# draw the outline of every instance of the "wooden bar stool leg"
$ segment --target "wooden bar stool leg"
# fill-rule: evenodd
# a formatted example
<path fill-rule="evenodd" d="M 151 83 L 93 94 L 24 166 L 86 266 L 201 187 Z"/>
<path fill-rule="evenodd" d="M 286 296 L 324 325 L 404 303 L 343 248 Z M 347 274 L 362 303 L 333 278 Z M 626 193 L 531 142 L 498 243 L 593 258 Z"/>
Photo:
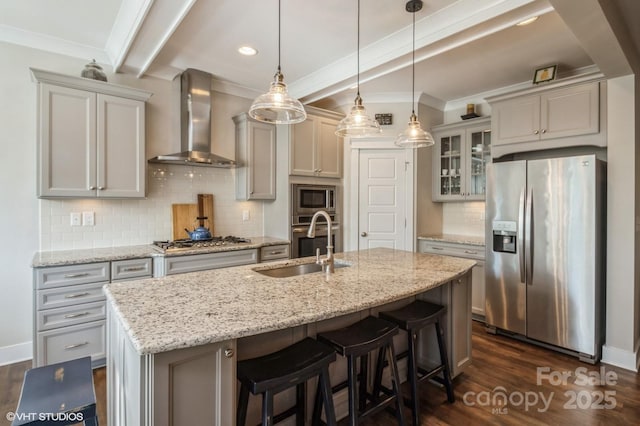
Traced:
<path fill-rule="evenodd" d="M 412 410 L 412 420 L 414 426 L 420 426 L 419 413 L 418 378 L 417 365 L 416 361 L 417 359 L 416 348 L 417 332 L 413 330 L 407 330 L 408 344 L 408 377 L 411 388 L 411 394 L 412 402 L 411 406 Z"/>
<path fill-rule="evenodd" d="M 363 412 L 366 406 L 367 394 L 367 388 L 368 366 L 368 354 L 360 356 L 360 374 L 359 397 L 359 410 Z"/>
<path fill-rule="evenodd" d="M 246 421 L 246 417 L 248 406 L 249 394 L 249 390 L 247 386 L 241 384 L 237 413 L 236 426 L 245 426 Z"/>
<path fill-rule="evenodd" d="M 336 422 L 335 411 L 333 401 L 333 397 L 330 384 L 329 377 L 329 373 L 328 368 L 324 368 L 319 378 L 320 387 L 322 388 L 322 396 L 324 401 L 326 422 L 327 426 L 336 426 Z"/>
<path fill-rule="evenodd" d="M 387 346 L 388 350 L 389 365 L 391 369 L 391 375 L 392 385 L 393 391 L 396 396 L 396 416 L 398 420 L 400 426 L 404 426 L 405 424 L 403 409 L 403 399 L 400 387 L 400 383 L 399 374 L 396 361 L 394 348 L 392 343 Z"/>
<path fill-rule="evenodd" d="M 263 394 L 262 419 L 262 426 L 273 426 L 273 409 L 274 395 L 271 390 L 266 390 Z"/>
<path fill-rule="evenodd" d="M 326 399 L 324 393 L 324 386 L 322 376 L 318 376 L 318 381 L 317 388 L 314 400 L 314 406 L 312 416 L 312 426 L 321 426 L 321 413 L 323 405 L 323 400 L 326 405 Z M 331 392 L 331 389 L 328 390 Z"/>
<path fill-rule="evenodd" d="M 348 392 L 349 414 L 349 426 L 357 426 L 359 422 L 358 421 L 358 394 L 357 379 L 356 358 L 350 354 L 347 358 L 348 360 L 348 385 L 349 383 Z"/>
<path fill-rule="evenodd" d="M 305 411 L 306 399 L 305 386 L 305 382 L 299 383 L 296 387 L 296 426 L 305 426 L 305 419 L 306 415 Z"/>
<path fill-rule="evenodd" d="M 381 390 L 381 386 L 384 367 L 384 354 L 386 349 L 383 347 L 381 347 L 378 352 L 376 367 L 376 374 L 374 379 L 373 394 L 373 399 L 374 403 L 378 403 Z"/>
<path fill-rule="evenodd" d="M 443 374 L 444 384 L 446 389 L 448 402 L 452 404 L 455 400 L 454 393 L 447 353 L 446 344 L 444 340 L 444 332 L 438 320 L 435 323 L 438 343 L 440 354 L 441 362 L 444 366 L 443 370 Z"/>

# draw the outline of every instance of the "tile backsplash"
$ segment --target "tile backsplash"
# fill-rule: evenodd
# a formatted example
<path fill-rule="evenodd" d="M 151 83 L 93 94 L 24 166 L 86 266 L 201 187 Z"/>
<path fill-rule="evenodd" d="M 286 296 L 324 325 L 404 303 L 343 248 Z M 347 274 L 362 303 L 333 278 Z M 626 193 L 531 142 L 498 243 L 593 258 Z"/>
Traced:
<path fill-rule="evenodd" d="M 485 227 L 485 202 L 477 201 L 479 202 L 465 202 L 459 203 L 455 202 L 443 203 L 443 221 L 442 230 L 443 234 L 465 235 L 470 236 L 484 237 Z"/>
<path fill-rule="evenodd" d="M 147 198 L 139 200 L 74 199 L 70 200 L 39 200 L 40 234 L 40 251 L 106 247 L 128 245 L 148 244 L 155 240 L 172 240 L 172 228 L 171 203 L 197 203 L 197 193 L 210 193 L 214 195 L 214 235 L 262 236 L 264 232 L 263 225 L 263 203 L 252 201 L 236 201 L 235 196 L 235 170 L 200 167 L 190 167 L 174 165 L 152 165 L 148 166 Z M 95 226 L 70 226 L 70 216 L 72 212 L 87 212 L 95 212 Z M 243 221 L 242 214 L 245 210 L 249 211 L 249 221 Z"/>

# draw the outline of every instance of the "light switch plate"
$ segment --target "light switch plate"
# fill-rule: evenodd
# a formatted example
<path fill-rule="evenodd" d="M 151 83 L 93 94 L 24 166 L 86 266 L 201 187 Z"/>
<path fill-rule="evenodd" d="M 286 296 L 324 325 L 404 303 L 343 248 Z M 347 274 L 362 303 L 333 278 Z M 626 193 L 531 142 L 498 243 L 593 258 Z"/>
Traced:
<path fill-rule="evenodd" d="M 70 226 L 80 226 L 82 225 L 81 218 L 81 213 L 77 212 L 71 212 L 70 217 Z"/>
<path fill-rule="evenodd" d="M 82 225 L 85 226 L 94 226 L 95 224 L 95 212 L 89 211 L 91 212 L 82 212 Z"/>
<path fill-rule="evenodd" d="M 243 210 L 242 215 L 242 220 L 245 221 L 249 221 L 250 219 L 250 211 L 248 210 Z"/>

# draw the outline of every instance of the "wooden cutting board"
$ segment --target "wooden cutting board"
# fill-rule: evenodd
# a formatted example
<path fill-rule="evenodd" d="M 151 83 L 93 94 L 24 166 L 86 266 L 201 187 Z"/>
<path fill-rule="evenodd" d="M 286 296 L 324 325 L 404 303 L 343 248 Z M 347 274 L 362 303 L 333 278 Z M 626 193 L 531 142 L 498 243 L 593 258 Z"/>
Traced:
<path fill-rule="evenodd" d="M 173 240 L 189 238 L 189 235 L 186 233 L 185 228 L 192 230 L 197 226 L 198 208 L 198 204 L 172 204 L 172 220 Z"/>
<path fill-rule="evenodd" d="M 212 194 L 198 194 L 198 213 L 203 217 L 207 217 L 204 223 L 204 227 L 208 228 L 212 236 L 216 235 L 214 231 L 214 221 L 213 198 L 214 198 Z"/>

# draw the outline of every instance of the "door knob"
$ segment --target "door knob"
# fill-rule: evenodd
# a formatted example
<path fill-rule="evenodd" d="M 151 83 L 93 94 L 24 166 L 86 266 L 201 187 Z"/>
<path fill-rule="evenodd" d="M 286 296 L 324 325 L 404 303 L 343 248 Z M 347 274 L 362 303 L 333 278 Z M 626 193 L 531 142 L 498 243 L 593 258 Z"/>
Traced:
<path fill-rule="evenodd" d="M 362 237 L 366 237 L 368 235 L 366 231 L 365 233 L 364 230 L 361 234 Z"/>

